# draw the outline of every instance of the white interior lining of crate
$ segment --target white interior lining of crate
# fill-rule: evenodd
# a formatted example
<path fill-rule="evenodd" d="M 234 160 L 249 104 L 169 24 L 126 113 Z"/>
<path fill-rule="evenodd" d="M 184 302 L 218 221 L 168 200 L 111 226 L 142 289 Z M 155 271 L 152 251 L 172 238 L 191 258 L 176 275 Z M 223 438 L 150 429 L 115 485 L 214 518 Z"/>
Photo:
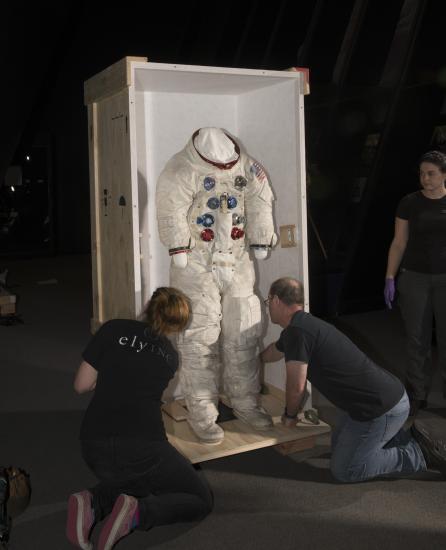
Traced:
<path fill-rule="evenodd" d="M 142 260 L 142 303 L 146 301 L 156 287 L 168 284 L 170 257 L 159 239 L 156 218 L 155 198 L 156 184 L 161 171 L 171 156 L 183 148 L 195 130 L 204 126 L 217 126 L 225 129 L 238 139 L 244 149 L 263 164 L 270 178 L 276 200 L 274 210 L 276 230 L 280 224 L 296 223 L 298 237 L 306 237 L 306 230 L 302 234 L 302 210 L 299 203 L 302 199 L 300 166 L 299 165 L 301 141 L 298 118 L 299 102 L 303 104 L 303 99 L 299 93 L 299 81 L 295 78 L 275 78 L 273 85 L 264 86 L 260 76 L 256 74 L 257 85 L 248 92 L 245 82 L 242 93 L 214 93 L 199 85 L 200 93 L 184 92 L 183 84 L 190 86 L 189 74 L 185 81 L 178 77 L 188 72 L 175 73 L 176 91 L 151 91 L 152 79 L 144 83 L 141 78 L 135 92 L 135 110 L 137 134 L 137 153 L 140 227 Z M 306 268 L 305 262 L 299 255 L 303 251 L 300 246 L 295 249 L 276 248 L 266 261 L 255 263 L 257 276 L 256 290 L 262 296 L 266 296 L 271 281 L 282 275 L 294 275 L 302 279 Z M 266 380 L 279 388 L 284 388 L 284 369 L 277 365 L 268 368 Z M 275 339 L 280 331 L 277 327 L 270 325 L 265 336 L 265 342 Z M 182 393 L 175 382 L 166 394 L 178 396 Z M 214 73 L 205 75 L 216 83 Z M 146 90 L 140 89 L 143 84 L 150 87 Z M 138 69 L 137 74 L 145 72 Z M 233 89 L 238 89 L 233 82 Z"/>
<path fill-rule="evenodd" d="M 169 93 L 178 93 L 179 89 L 184 94 L 197 94 L 230 95 L 241 94 L 265 87 L 274 86 L 283 82 L 299 79 L 301 75 L 297 72 L 275 71 L 199 66 L 193 66 L 152 63 L 134 63 L 135 76 L 134 81 L 136 91 L 145 91 Z"/>

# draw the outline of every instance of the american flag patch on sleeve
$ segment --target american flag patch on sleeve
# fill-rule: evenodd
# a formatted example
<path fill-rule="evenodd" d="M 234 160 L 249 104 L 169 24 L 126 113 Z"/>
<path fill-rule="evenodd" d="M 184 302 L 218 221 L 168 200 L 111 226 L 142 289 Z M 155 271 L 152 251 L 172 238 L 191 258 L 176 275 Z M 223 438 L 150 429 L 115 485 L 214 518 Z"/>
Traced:
<path fill-rule="evenodd" d="M 263 167 L 262 166 L 258 161 L 254 161 L 250 168 L 251 173 L 255 175 L 260 181 L 262 181 L 267 178 L 266 174 Z"/>

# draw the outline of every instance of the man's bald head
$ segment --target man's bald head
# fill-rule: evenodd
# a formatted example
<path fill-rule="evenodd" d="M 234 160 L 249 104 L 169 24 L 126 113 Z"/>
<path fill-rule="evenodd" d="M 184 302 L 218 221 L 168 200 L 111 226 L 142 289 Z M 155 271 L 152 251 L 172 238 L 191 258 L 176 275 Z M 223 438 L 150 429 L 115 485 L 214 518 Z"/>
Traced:
<path fill-rule="evenodd" d="M 289 306 L 296 305 L 303 305 L 304 301 L 304 291 L 302 283 L 296 279 L 291 277 L 285 277 L 275 280 L 271 285 L 269 293 L 270 297 L 276 296 L 285 304 Z"/>

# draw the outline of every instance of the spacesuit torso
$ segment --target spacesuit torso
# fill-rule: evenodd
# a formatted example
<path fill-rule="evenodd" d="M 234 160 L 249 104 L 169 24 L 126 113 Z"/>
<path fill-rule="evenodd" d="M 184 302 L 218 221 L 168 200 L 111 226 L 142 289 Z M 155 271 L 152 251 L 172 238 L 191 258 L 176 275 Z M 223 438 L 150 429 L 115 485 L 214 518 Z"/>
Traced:
<path fill-rule="evenodd" d="M 213 164 L 203 159 L 195 148 L 191 139 L 184 150 L 177 154 L 169 161 L 160 177 L 157 192 L 157 208 L 160 239 L 172 255 L 191 250 L 196 247 L 204 252 L 203 258 L 209 265 L 230 266 L 242 255 L 248 244 L 254 247 L 269 248 L 274 237 L 274 229 L 272 217 L 272 205 L 273 195 L 266 175 L 260 164 L 243 153 L 239 153 L 238 161 L 229 163 L 229 167 Z"/>

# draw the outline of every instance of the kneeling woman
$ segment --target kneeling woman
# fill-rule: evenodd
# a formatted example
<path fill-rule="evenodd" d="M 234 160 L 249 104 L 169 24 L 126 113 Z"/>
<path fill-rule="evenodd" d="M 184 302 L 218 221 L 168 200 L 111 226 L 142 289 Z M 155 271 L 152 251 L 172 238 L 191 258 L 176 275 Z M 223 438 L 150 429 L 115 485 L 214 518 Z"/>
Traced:
<path fill-rule="evenodd" d="M 99 480 L 95 487 L 71 495 L 68 502 L 67 537 L 74 545 L 87 550 L 93 547 L 89 539 L 94 525 L 108 516 L 101 530 L 98 545 L 99 550 L 109 550 L 122 538 L 135 529 L 146 530 L 158 525 L 203 519 L 212 510 L 212 495 L 205 481 L 197 473 L 190 463 L 171 446 L 167 440 L 161 413 L 161 397 L 178 366 L 178 355 L 166 335 L 183 331 L 190 318 L 190 306 L 187 297 L 177 289 L 162 286 L 155 291 L 146 308 L 144 321 L 117 319 L 106 322 L 93 337 L 82 354 L 83 360 L 78 369 L 74 384 L 75 390 L 79 393 L 95 390 L 80 428 L 83 459 Z"/>

